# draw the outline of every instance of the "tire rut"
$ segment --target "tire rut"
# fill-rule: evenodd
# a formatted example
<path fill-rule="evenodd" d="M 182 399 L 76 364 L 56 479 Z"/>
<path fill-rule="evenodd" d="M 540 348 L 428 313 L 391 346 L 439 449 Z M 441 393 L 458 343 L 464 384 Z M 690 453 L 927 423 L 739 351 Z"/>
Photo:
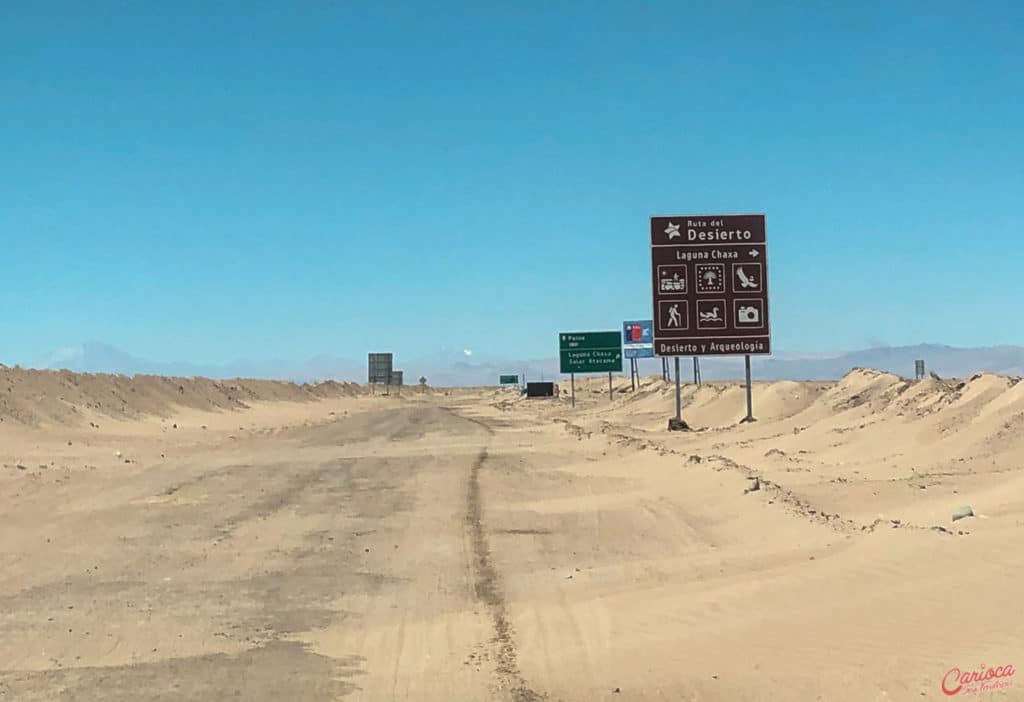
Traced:
<path fill-rule="evenodd" d="M 469 477 L 467 491 L 467 512 L 466 519 L 473 550 L 473 569 L 475 576 L 474 588 L 476 597 L 487 606 L 491 616 L 494 636 L 491 642 L 496 648 L 496 684 L 499 690 L 508 693 L 514 702 L 540 702 L 546 698 L 529 687 L 523 677 L 518 665 L 518 653 L 515 638 L 515 632 L 508 615 L 508 609 L 499 574 L 493 562 L 483 518 L 483 510 L 479 479 L 480 472 L 488 458 L 488 453 L 485 447 L 474 461 Z"/>

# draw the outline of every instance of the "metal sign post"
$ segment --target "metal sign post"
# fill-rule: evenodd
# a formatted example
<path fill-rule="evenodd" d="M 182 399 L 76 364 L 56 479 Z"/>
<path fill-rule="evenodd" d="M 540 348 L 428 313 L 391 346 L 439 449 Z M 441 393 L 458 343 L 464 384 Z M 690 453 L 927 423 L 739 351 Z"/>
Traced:
<path fill-rule="evenodd" d="M 676 412 L 674 417 L 669 419 L 668 426 L 669 431 L 679 431 L 688 430 L 689 426 L 683 420 L 681 416 L 681 390 L 680 361 L 678 356 L 674 358 L 675 376 L 675 404 Z"/>
<path fill-rule="evenodd" d="M 571 386 L 571 405 L 574 409 L 575 405 L 575 379 L 574 381 L 575 374 L 570 372 Z"/>
<path fill-rule="evenodd" d="M 653 337 L 653 320 L 640 320 L 638 321 L 627 321 L 623 323 L 623 347 L 624 357 L 630 360 L 631 387 L 633 391 L 637 390 L 640 384 L 638 358 L 654 358 Z"/>
<path fill-rule="evenodd" d="M 694 384 L 700 386 L 702 383 L 699 361 L 699 357 L 695 356 L 693 358 Z"/>
<path fill-rule="evenodd" d="M 622 334 L 618 331 L 603 331 L 599 332 L 564 332 L 559 334 L 560 372 L 571 375 L 573 386 L 573 406 L 575 406 L 574 376 L 575 372 L 586 373 L 609 372 L 609 393 L 612 398 L 611 373 L 622 371 Z"/>
<path fill-rule="evenodd" d="M 677 423 L 682 421 L 681 414 L 681 391 L 680 368 L 680 364 L 679 357 L 675 357 L 675 374 L 676 394 L 675 398 L 676 418 Z"/>
<path fill-rule="evenodd" d="M 745 423 L 753 422 L 757 420 L 752 413 L 752 390 L 751 367 L 750 355 L 746 355 L 745 358 L 746 395 L 747 411 L 747 416 L 740 422 Z"/>
<path fill-rule="evenodd" d="M 613 401 L 612 374 L 609 370 L 608 377 L 609 397 L 610 401 Z"/>
<path fill-rule="evenodd" d="M 375 394 L 375 389 L 377 384 L 383 384 L 385 388 L 385 394 L 387 394 L 390 387 L 393 368 L 393 353 L 368 353 L 368 381 L 371 386 L 371 394 Z"/>
<path fill-rule="evenodd" d="M 766 223 L 764 214 L 654 216 L 650 220 L 651 269 L 654 319 L 654 348 L 656 355 L 663 357 L 693 356 L 695 383 L 701 383 L 698 356 L 743 355 L 747 357 L 748 421 L 753 421 L 750 398 L 750 355 L 769 354 L 771 350 L 767 269 Z"/>

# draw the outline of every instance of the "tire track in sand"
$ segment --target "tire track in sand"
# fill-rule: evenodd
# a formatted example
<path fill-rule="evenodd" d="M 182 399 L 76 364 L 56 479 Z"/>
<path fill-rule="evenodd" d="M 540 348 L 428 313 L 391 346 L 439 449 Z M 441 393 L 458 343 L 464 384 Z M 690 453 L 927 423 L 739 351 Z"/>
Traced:
<path fill-rule="evenodd" d="M 478 474 L 489 456 L 486 447 L 480 453 L 473 464 L 468 481 L 466 522 L 469 529 L 473 552 L 475 581 L 474 586 L 476 598 L 487 605 L 491 616 L 494 633 L 492 643 L 496 648 L 496 669 L 497 685 L 500 691 L 507 690 L 514 702 L 540 702 L 546 698 L 528 687 L 519 669 L 515 633 L 507 612 L 507 606 L 499 575 L 492 561 L 486 530 L 483 523 L 483 512 Z"/>

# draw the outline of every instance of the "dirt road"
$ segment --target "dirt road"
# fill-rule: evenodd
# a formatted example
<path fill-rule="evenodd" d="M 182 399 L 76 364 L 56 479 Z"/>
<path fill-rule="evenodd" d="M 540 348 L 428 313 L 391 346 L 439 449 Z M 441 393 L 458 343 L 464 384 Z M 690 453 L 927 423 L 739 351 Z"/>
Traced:
<path fill-rule="evenodd" d="M 493 432 L 488 428 L 433 406 L 365 413 L 352 420 L 255 439 L 119 479 L 80 481 L 55 510 L 48 489 L 24 496 L 5 508 L 5 561 L 2 625 L 0 700 L 146 700 L 209 699 L 281 700 L 484 699 L 503 694 L 514 700 L 536 699 L 519 674 L 499 577 L 491 560 L 478 479 Z"/>

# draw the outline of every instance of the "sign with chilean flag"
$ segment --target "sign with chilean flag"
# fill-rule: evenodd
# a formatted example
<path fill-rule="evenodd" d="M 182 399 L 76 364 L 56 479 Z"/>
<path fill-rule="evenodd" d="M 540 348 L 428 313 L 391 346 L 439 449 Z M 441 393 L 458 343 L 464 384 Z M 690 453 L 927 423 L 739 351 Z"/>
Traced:
<path fill-rule="evenodd" d="M 623 323 L 623 349 L 625 358 L 649 358 L 654 357 L 653 335 L 653 320 L 644 320 L 642 321 L 627 321 Z"/>

